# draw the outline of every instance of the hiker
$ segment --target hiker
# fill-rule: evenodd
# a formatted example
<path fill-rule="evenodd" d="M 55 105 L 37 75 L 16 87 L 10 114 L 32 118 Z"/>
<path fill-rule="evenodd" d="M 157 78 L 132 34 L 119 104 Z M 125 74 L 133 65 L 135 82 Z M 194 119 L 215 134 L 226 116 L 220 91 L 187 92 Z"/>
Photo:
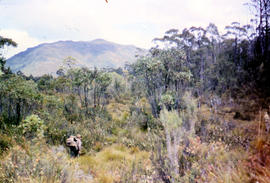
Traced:
<path fill-rule="evenodd" d="M 71 135 L 66 141 L 66 144 L 70 149 L 71 156 L 76 157 L 80 154 L 82 144 L 81 139 L 81 135 L 79 134 L 76 136 Z"/>

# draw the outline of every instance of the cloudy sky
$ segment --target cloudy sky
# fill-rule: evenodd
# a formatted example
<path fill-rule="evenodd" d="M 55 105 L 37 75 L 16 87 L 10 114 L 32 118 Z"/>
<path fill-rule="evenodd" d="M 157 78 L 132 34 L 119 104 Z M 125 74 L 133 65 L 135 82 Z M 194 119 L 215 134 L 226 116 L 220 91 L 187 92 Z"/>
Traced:
<path fill-rule="evenodd" d="M 18 48 L 14 49 L 9 48 L 5 50 L 6 57 L 9 57 L 18 52 L 37 45 L 44 42 L 51 42 L 61 40 L 75 40 L 88 41 L 99 38 L 123 44 L 132 44 L 144 48 L 150 48 L 152 44 L 152 39 L 156 37 L 161 37 L 166 30 L 173 28 L 181 29 L 192 26 L 207 26 L 210 22 L 215 23 L 221 31 L 227 25 L 234 21 L 240 22 L 247 25 L 251 16 L 248 7 L 243 4 L 250 0 L 109 0 L 109 4 L 102 0 L 0 0 L 0 35 L 11 38 L 19 44 Z"/>

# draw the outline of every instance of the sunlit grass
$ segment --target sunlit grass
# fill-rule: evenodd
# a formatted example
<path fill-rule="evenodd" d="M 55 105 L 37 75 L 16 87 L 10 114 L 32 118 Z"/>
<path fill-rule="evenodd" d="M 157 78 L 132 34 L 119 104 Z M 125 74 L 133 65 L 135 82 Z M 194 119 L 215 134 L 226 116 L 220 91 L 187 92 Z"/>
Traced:
<path fill-rule="evenodd" d="M 132 164 L 140 162 L 147 162 L 146 165 L 150 166 L 149 153 L 144 151 L 141 151 L 137 148 L 128 148 L 122 145 L 116 144 L 118 145 L 113 145 L 105 148 L 101 151 L 93 155 L 88 155 L 79 157 L 78 160 L 81 168 L 86 172 L 92 172 L 95 177 L 95 181 L 98 182 L 110 183 L 114 181 L 120 180 L 123 168 L 127 173 L 132 169 Z"/>
<path fill-rule="evenodd" d="M 117 103 L 113 101 L 111 101 L 106 108 L 108 111 L 110 115 L 111 113 L 112 119 L 113 121 L 120 122 L 125 122 L 125 120 L 127 120 L 129 116 L 130 111 L 129 110 L 129 101 L 125 101 L 124 104 L 120 103 Z"/>

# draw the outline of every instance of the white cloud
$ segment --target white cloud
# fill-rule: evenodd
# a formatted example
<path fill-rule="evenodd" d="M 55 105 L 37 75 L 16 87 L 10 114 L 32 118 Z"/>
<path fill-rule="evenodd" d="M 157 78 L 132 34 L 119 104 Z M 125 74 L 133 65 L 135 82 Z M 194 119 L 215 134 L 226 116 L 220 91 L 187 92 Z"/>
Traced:
<path fill-rule="evenodd" d="M 7 47 L 2 51 L 4 51 L 3 55 L 7 58 L 8 58 L 13 55 L 19 52 L 23 51 L 28 48 L 31 47 L 35 46 L 41 43 L 42 42 L 32 37 L 30 37 L 28 33 L 24 31 L 12 30 L 13 29 L 8 29 L 6 30 L 0 30 L 0 35 L 7 38 L 10 38 L 18 44 L 18 47 Z"/>
<path fill-rule="evenodd" d="M 86 41 L 98 38 L 103 38 L 112 41 L 124 44 L 134 44 L 138 46 L 148 48 L 151 44 L 151 40 L 156 37 L 161 37 L 165 31 L 171 28 L 177 28 L 181 29 L 192 26 L 205 26 L 211 22 L 216 23 L 221 29 L 233 21 L 239 21 L 244 24 L 248 23 L 249 18 L 247 7 L 242 5 L 249 0 L 109 0 L 109 3 L 105 3 L 105 0 L 11 0 L 2 0 L 0 3 L 0 28 L 4 29 L 21 30 L 20 32 L 28 33 L 27 37 L 36 41 L 61 40 L 84 40 Z"/>

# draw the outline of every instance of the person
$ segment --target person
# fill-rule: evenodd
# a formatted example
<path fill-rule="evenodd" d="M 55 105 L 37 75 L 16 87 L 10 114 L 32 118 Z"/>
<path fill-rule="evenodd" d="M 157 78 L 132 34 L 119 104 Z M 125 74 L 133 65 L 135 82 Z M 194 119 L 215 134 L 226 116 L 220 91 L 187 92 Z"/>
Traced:
<path fill-rule="evenodd" d="M 81 150 L 82 144 L 81 140 L 81 136 L 80 134 L 76 134 L 78 135 L 76 136 L 71 135 L 66 141 L 66 144 L 70 149 L 71 156 L 75 157 L 79 156 Z"/>

